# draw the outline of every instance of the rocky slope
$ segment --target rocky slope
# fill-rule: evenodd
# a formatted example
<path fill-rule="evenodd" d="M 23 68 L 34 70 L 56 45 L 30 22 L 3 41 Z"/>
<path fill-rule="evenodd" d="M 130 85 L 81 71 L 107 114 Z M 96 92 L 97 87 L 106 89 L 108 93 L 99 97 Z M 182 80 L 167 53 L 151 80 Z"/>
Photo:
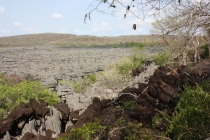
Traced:
<path fill-rule="evenodd" d="M 0 54 L 0 72 L 15 73 L 22 75 L 27 79 L 36 79 L 41 81 L 45 85 L 57 91 L 57 94 L 62 98 L 63 102 L 59 103 L 54 106 L 50 106 L 43 100 L 37 101 L 31 98 L 28 105 L 22 103 L 18 106 L 9 114 L 7 118 L 0 120 L 0 139 L 7 140 L 13 139 L 30 140 L 56 139 L 60 136 L 64 135 L 73 128 L 81 128 L 85 123 L 93 122 L 95 118 L 99 119 L 102 126 L 111 126 L 109 131 L 101 133 L 96 139 L 106 139 L 117 140 L 121 139 L 127 135 L 124 127 L 118 127 L 118 121 L 123 117 L 128 123 L 137 124 L 142 123 L 143 127 L 152 125 L 152 119 L 157 113 L 154 109 L 167 110 L 172 113 L 178 99 L 178 96 L 183 89 L 183 85 L 187 82 L 193 83 L 204 79 L 210 79 L 210 60 L 190 67 L 178 67 L 176 70 L 169 67 L 158 67 L 152 60 L 148 60 L 146 64 L 140 69 L 136 69 L 132 71 L 133 79 L 125 88 L 119 90 L 103 89 L 96 83 L 86 90 L 84 94 L 75 93 L 72 86 L 66 82 L 58 84 L 58 81 L 63 79 L 72 80 L 76 78 L 81 77 L 85 74 L 103 70 L 109 64 L 119 58 L 131 55 L 128 48 L 83 48 L 79 47 L 73 48 L 62 48 L 52 47 L 48 48 L 38 47 L 30 47 L 28 48 L 2 48 Z M 158 132 L 153 129 L 135 129 L 139 133 L 147 131 L 158 138 Z M 149 54 L 159 52 L 163 48 L 147 48 L 144 53 Z M 160 122 L 158 129 L 163 131 L 164 127 Z"/>
<path fill-rule="evenodd" d="M 26 48 L 18 47 L 12 47 L 0 48 L 0 72 L 15 73 L 22 76 L 27 79 L 35 79 L 41 81 L 45 85 L 51 88 L 56 88 L 57 81 L 63 79 L 72 80 L 83 76 L 88 73 L 93 73 L 99 71 L 101 71 L 111 63 L 118 59 L 122 57 L 126 57 L 130 55 L 130 49 L 128 48 L 99 47 L 92 48 L 88 47 L 56 47 L 51 46 L 47 47 L 24 47 Z"/>
<path fill-rule="evenodd" d="M 172 113 L 177 101 L 178 96 L 183 89 L 183 86 L 187 81 L 193 84 L 193 82 L 197 82 L 204 79 L 210 79 L 210 61 L 206 61 L 206 62 L 198 64 L 189 68 L 187 67 L 180 67 L 177 69 L 172 69 L 168 67 L 160 67 L 154 71 L 154 74 L 148 78 L 148 81 L 142 81 L 134 82 L 135 86 L 129 86 L 125 88 L 113 98 L 109 99 L 101 99 L 97 97 L 93 97 L 89 106 L 80 115 L 79 110 L 72 110 L 70 105 L 63 103 L 57 103 L 54 107 L 48 106 L 46 102 L 42 100 L 38 102 L 34 99 L 30 99 L 30 104 L 28 105 L 22 103 L 11 112 L 7 118 L 0 120 L 0 137 L 5 140 L 10 139 L 20 139 L 24 140 L 33 139 L 37 139 L 41 140 L 48 139 L 54 139 L 68 131 L 72 128 L 82 127 L 83 124 L 91 122 L 97 117 L 100 121 L 101 125 L 111 126 L 111 130 L 107 131 L 108 135 L 100 135 L 97 139 L 107 139 L 118 140 L 127 135 L 123 127 L 119 129 L 116 122 L 123 116 L 127 122 L 134 124 L 142 123 L 143 127 L 152 125 L 152 119 L 156 113 L 155 108 L 162 110 L 167 110 Z M 149 132 L 158 138 L 158 133 L 154 130 L 148 129 Z M 140 74 L 136 74 L 138 77 L 146 71 L 145 69 L 151 68 L 149 66 L 142 71 L 138 70 Z M 157 128 L 161 130 L 165 128 L 160 124 Z M 74 103 L 80 103 L 80 99 Z M 140 129 L 138 133 L 142 133 L 142 129 Z M 76 100 L 73 98 L 69 98 L 69 100 Z M 131 108 L 130 103 L 134 103 Z"/>

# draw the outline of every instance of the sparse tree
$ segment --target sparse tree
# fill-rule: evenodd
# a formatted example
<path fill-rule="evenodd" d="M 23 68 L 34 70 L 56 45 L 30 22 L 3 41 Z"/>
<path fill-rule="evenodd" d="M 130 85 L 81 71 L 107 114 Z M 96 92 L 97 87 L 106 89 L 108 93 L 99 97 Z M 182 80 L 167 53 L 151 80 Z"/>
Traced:
<path fill-rule="evenodd" d="M 210 21 L 210 3 L 205 0 L 196 1 L 190 0 L 187 0 L 183 1 L 179 4 L 175 3 L 171 5 L 170 4 L 170 9 L 168 9 L 161 13 L 156 19 L 157 19 L 155 23 L 153 23 L 154 27 L 156 27 L 152 31 L 153 34 L 157 34 L 162 35 L 163 39 L 167 42 L 170 42 L 171 38 L 177 37 L 180 42 L 182 42 L 181 54 L 183 59 L 181 64 L 186 65 L 186 49 L 190 47 L 193 47 L 195 51 L 194 56 L 194 62 L 196 62 L 200 60 L 200 56 L 198 52 L 198 48 L 200 45 L 199 38 L 200 36 L 205 34 L 206 36 L 207 41 L 210 41 L 209 35 Z M 174 48 L 171 44 L 170 47 Z M 207 43 L 210 45 L 210 42 Z"/>
<path fill-rule="evenodd" d="M 89 6 L 90 11 L 89 12 L 85 14 L 84 21 L 85 24 L 87 19 L 89 19 L 90 20 L 91 13 L 95 11 L 100 12 L 104 14 L 115 15 L 116 11 L 121 7 L 125 8 L 125 12 L 122 16 L 122 18 L 127 18 L 128 14 L 130 13 L 134 18 L 138 19 L 138 22 L 144 21 L 145 17 L 150 16 L 157 14 L 160 10 L 165 9 L 167 6 L 172 4 L 173 3 L 180 2 L 180 0 L 93 0 L 91 4 Z"/>
<path fill-rule="evenodd" d="M 155 30 L 153 30 L 152 34 L 162 35 L 164 41 L 172 48 L 174 48 L 170 41 L 170 38 L 179 37 L 182 42 L 184 47 L 181 50 L 183 58 L 182 64 L 186 65 L 186 48 L 189 46 L 194 48 L 195 50 L 194 60 L 195 62 L 199 60 L 198 48 L 200 44 L 198 39 L 201 35 L 205 35 L 206 40 L 209 46 L 209 52 L 210 50 L 210 0 L 93 0 L 93 2 L 90 6 L 92 9 L 85 16 L 84 22 L 89 16 L 89 20 L 92 12 L 96 11 L 112 15 L 114 15 L 118 7 L 125 7 L 125 13 L 122 17 L 126 18 L 129 12 L 131 14 L 136 18 L 137 18 L 139 22 L 143 21 L 147 16 L 156 16 L 157 21 L 154 24 Z M 101 5 L 108 7 L 104 10 L 100 9 Z M 136 25 L 130 25 L 134 27 L 137 28 Z"/>
<path fill-rule="evenodd" d="M 181 3 L 181 0 L 93 0 L 89 7 L 90 11 L 86 14 L 85 18 L 91 14 L 94 11 L 100 12 L 113 15 L 115 10 L 119 7 L 123 7 L 125 8 L 125 12 L 123 16 L 122 14 L 122 17 L 126 18 L 126 16 L 129 12 L 133 14 L 135 17 L 140 19 L 143 18 L 143 19 L 148 15 L 153 15 L 160 11 L 161 10 L 165 9 L 168 6 L 174 3 Z M 107 9 L 103 10 L 100 8 L 102 5 L 106 5 Z"/>

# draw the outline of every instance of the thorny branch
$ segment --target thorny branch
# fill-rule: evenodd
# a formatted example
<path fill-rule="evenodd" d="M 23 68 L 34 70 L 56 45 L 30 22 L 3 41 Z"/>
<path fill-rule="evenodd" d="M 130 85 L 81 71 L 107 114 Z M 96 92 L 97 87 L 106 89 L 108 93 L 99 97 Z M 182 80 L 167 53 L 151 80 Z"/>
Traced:
<path fill-rule="evenodd" d="M 112 10 L 111 14 L 107 11 L 111 10 L 121 7 L 125 8 L 125 12 L 122 16 L 122 17 L 127 18 L 128 13 L 131 13 L 131 15 L 138 19 L 136 22 L 140 22 L 144 21 L 146 16 L 151 16 L 157 14 L 160 10 L 164 9 L 169 5 L 178 0 L 130 0 L 130 3 L 122 0 L 109 0 L 111 1 L 105 0 L 93 0 L 91 4 L 89 5 L 88 9 L 90 9 L 90 7 L 94 7 L 89 12 L 85 14 L 84 21 L 85 24 L 88 17 L 90 18 L 91 13 L 95 11 L 100 12 L 106 14 L 114 15 L 114 13 Z M 105 10 L 106 12 L 99 10 L 101 8 L 99 7 L 103 5 L 106 4 L 107 6 L 107 10 Z"/>
<path fill-rule="evenodd" d="M 106 105 L 114 104 L 118 98 L 122 96 L 123 95 L 130 95 L 134 97 L 136 99 L 138 99 L 142 93 L 143 94 L 148 88 L 147 86 L 137 97 L 137 94 L 127 93 L 122 93 L 117 96 L 119 97 L 114 98 L 113 101 L 112 101 Z"/>

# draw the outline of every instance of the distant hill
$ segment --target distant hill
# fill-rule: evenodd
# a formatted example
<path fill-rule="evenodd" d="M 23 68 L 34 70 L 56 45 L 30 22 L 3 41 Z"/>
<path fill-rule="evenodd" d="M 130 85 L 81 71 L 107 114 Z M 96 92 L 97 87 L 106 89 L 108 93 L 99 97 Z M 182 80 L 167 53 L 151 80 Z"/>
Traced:
<path fill-rule="evenodd" d="M 71 34 L 67 34 L 49 33 L 43 33 L 41 34 L 36 34 L 22 35 L 6 37 L 0 37 L 0 47 L 18 47 L 37 46 L 52 46 L 50 45 L 57 46 L 88 46 L 99 45 L 116 44 L 128 42 L 142 42 L 142 43 L 150 41 L 155 39 L 156 41 L 157 39 L 157 37 L 155 37 L 147 35 L 139 35 L 111 37 L 100 37 L 84 35 L 80 36 L 75 35 Z"/>
<path fill-rule="evenodd" d="M 0 37 L 0 46 L 4 46 L 5 47 L 9 46 L 13 47 L 30 46 L 37 46 L 44 45 L 50 42 L 71 37 L 75 36 L 77 35 L 65 34 L 60 34 L 48 33 L 45 33 L 41 34 L 36 34 L 22 35 L 6 37 Z"/>

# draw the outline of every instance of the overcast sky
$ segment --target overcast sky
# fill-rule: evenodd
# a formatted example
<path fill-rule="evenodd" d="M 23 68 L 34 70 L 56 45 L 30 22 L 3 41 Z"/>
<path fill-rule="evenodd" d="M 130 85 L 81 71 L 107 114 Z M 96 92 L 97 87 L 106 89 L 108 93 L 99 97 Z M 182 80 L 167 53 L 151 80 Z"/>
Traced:
<path fill-rule="evenodd" d="M 105 5 L 100 7 L 100 11 L 113 12 L 114 14 L 114 16 L 105 14 L 95 11 L 91 13 L 91 22 L 88 18 L 85 25 L 84 18 L 85 14 L 89 12 L 93 7 L 89 6 L 94 0 L 0 0 L 0 37 L 18 35 L 40 33 L 64 33 L 80 35 L 110 36 L 131 35 L 135 35 L 148 34 L 151 27 L 151 22 L 153 22 L 153 17 L 147 17 L 143 22 L 137 23 L 137 30 L 132 30 L 132 26 L 136 19 L 133 15 L 129 14 L 125 20 L 123 16 L 126 10 L 125 8 L 119 6 L 113 11 L 113 8 L 109 8 Z M 122 0 L 124 1 L 128 3 L 130 0 Z M 95 3 L 92 4 L 95 5 Z"/>

